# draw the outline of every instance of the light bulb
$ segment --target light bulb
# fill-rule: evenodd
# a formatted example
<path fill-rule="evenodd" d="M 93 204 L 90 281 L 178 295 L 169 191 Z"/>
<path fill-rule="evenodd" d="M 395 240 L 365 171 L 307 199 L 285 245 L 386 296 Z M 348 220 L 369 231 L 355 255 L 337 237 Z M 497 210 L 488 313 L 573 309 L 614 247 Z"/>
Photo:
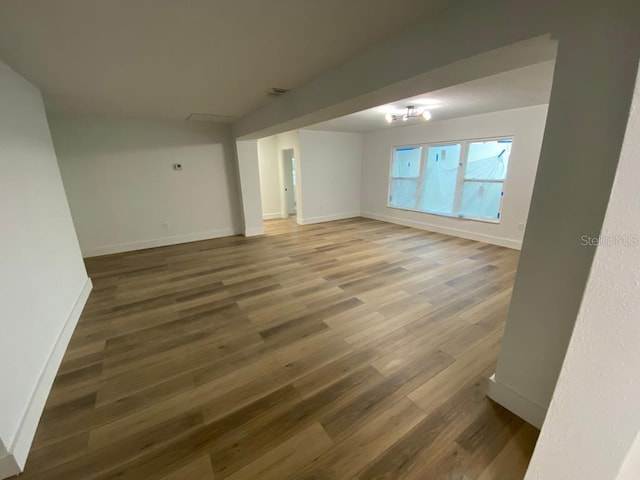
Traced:
<path fill-rule="evenodd" d="M 422 116 L 425 121 L 427 121 L 431 119 L 432 118 L 431 114 L 428 110 L 424 110 L 422 113 Z"/>
<path fill-rule="evenodd" d="M 389 123 L 391 123 L 393 120 L 393 115 L 391 113 L 387 113 L 385 116 L 385 120 Z"/>

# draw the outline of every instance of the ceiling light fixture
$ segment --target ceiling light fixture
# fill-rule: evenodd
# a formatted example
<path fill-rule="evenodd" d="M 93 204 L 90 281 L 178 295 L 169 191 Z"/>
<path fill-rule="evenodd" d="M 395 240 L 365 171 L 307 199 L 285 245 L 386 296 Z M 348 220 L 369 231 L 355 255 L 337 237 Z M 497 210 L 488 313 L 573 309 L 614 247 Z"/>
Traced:
<path fill-rule="evenodd" d="M 409 120 L 409 119 L 420 118 L 426 121 L 431 120 L 431 113 L 427 110 L 418 108 L 414 106 L 406 106 L 406 111 L 403 115 L 398 114 L 386 113 L 385 120 L 389 123 L 399 120 L 401 120 L 405 122 Z"/>

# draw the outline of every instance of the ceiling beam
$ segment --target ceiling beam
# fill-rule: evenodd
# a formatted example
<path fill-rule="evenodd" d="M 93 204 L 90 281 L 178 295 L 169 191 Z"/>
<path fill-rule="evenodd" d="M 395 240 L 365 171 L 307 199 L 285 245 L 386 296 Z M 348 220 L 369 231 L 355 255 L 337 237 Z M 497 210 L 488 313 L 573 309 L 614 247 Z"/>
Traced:
<path fill-rule="evenodd" d="M 554 58 L 556 46 L 549 33 L 555 30 L 554 19 L 562 18 L 553 2 L 547 0 L 537 1 L 490 0 L 481 2 L 465 2 L 432 18 L 393 40 L 368 51 L 350 61 L 237 120 L 234 124 L 235 137 L 257 138 L 309 125 L 399 99 L 420 94 Z"/>

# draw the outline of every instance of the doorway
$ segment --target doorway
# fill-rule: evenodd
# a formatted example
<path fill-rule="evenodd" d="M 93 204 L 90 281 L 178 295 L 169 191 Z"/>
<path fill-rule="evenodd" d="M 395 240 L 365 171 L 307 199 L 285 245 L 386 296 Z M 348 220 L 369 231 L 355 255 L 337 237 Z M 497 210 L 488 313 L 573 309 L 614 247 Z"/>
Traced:
<path fill-rule="evenodd" d="M 286 149 L 282 151 L 283 191 L 282 189 L 283 199 L 283 216 L 288 217 L 297 214 L 297 197 L 296 193 L 297 179 L 296 175 L 297 171 L 295 163 L 294 149 Z"/>

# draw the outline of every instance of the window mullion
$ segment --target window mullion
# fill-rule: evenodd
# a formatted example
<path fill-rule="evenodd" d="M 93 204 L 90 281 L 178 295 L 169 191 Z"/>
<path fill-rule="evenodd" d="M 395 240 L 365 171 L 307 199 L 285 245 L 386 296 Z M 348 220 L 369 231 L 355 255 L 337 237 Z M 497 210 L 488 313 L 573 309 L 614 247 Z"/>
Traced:
<path fill-rule="evenodd" d="M 419 175 L 417 181 L 417 191 L 415 208 L 418 209 L 422 203 L 423 192 L 424 186 L 424 182 L 426 175 L 426 163 L 428 147 L 425 145 L 421 145 L 421 157 Z"/>
<path fill-rule="evenodd" d="M 453 216 L 459 216 L 459 212 L 462 200 L 462 195 L 464 183 L 464 179 L 466 172 L 468 158 L 468 154 L 469 142 L 465 141 L 466 142 L 462 142 L 460 156 L 458 163 L 455 198 L 452 212 Z"/>

